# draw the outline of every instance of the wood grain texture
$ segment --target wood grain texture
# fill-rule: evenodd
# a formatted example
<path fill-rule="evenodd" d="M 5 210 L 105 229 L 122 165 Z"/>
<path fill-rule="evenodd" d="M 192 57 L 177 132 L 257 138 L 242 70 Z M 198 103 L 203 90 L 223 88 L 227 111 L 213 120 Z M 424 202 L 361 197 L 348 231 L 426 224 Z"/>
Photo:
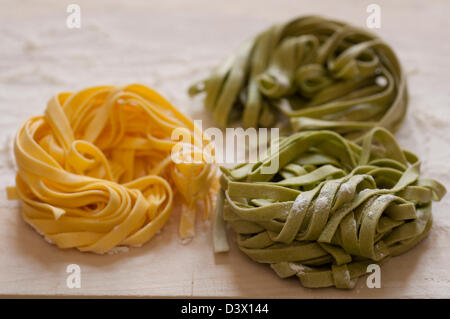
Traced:
<path fill-rule="evenodd" d="M 314 13 L 345 20 L 363 27 L 367 17 L 366 8 L 370 2 L 358 1 L 217 1 L 135 1 L 125 6 L 118 1 L 76 1 L 82 7 L 82 29 L 70 30 L 65 27 L 65 3 L 52 1 L 0 1 L 0 115 L 0 186 L 14 185 L 14 170 L 11 153 L 11 138 L 21 123 L 28 117 L 42 113 L 48 100 L 54 93 L 65 90 L 77 90 L 90 85 L 142 82 L 154 88 L 195 119 L 204 119 L 204 125 L 211 125 L 210 118 L 203 110 L 201 99 L 190 99 L 185 92 L 189 84 L 207 74 L 213 66 L 244 40 L 275 22 L 284 21 L 299 15 Z M 321 289 L 315 290 L 302 288 L 296 279 L 280 280 L 268 266 L 254 263 L 238 250 L 231 241 L 231 253 L 213 256 L 210 224 L 198 224 L 196 238 L 188 245 L 180 244 L 177 233 L 178 209 L 160 234 L 142 248 L 131 248 L 129 252 L 113 255 L 84 254 L 74 250 L 60 250 L 48 244 L 22 220 L 17 202 L 6 200 L 3 189 L 0 196 L 0 296 L 36 295 L 41 296 L 214 296 L 320 298 L 330 297 L 353 298 L 368 298 L 450 297 L 450 222 L 448 216 L 450 209 L 450 196 L 433 205 L 434 225 L 429 237 L 408 253 L 392 259 L 382 267 L 382 288 L 369 290 L 362 278 L 354 290 Z M 450 123 L 448 83 L 450 47 L 449 1 L 378 1 L 382 10 L 382 28 L 376 31 L 396 50 L 408 75 L 410 106 L 404 125 L 396 135 L 403 146 L 421 156 L 424 175 L 438 179 L 450 190 Z M 66 285 L 66 267 L 70 264 L 81 265 L 81 289 L 69 289 Z"/>

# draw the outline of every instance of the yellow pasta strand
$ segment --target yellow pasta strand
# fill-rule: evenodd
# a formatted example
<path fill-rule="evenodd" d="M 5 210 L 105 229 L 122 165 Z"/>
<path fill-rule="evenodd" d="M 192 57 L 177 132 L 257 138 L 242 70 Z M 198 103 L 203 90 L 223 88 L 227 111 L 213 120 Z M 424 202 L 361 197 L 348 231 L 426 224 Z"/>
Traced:
<path fill-rule="evenodd" d="M 181 195 L 183 208 L 179 231 L 182 238 L 193 237 L 197 204 L 202 201 L 207 217 L 218 186 L 215 164 L 200 157 L 201 161 L 173 161 L 172 150 L 179 141 L 172 139 L 174 131 L 182 129 L 189 134 L 188 144 L 192 147 L 190 152 L 179 152 L 184 159 L 198 158 L 203 146 L 209 142 L 190 120 L 156 92 L 142 85 L 134 84 L 125 87 L 107 86 L 89 88 L 76 93 L 61 93 L 50 99 L 44 116 L 33 117 L 26 121 L 15 136 L 14 149 L 18 170 L 15 187 L 8 187 L 7 194 L 10 199 L 20 199 L 22 206 L 23 219 L 60 248 L 76 248 L 82 251 L 103 253 L 122 245 L 139 246 L 151 239 L 164 225 L 170 216 L 176 191 Z"/>

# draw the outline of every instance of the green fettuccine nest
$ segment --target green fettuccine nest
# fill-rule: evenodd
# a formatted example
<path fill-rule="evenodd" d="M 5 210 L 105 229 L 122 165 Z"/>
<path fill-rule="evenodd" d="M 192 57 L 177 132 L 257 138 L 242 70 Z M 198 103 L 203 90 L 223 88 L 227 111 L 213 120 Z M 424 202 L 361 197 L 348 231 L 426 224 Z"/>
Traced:
<path fill-rule="evenodd" d="M 394 133 L 406 113 L 407 103 L 407 90 L 405 78 L 399 62 L 392 49 L 378 37 L 368 32 L 345 23 L 314 16 L 299 18 L 281 25 L 276 25 L 243 44 L 237 51 L 214 70 L 209 78 L 193 85 L 188 92 L 192 95 L 205 92 L 205 107 L 212 112 L 216 124 L 224 128 L 234 119 L 241 118 L 243 127 L 271 127 L 280 119 L 280 113 L 290 120 L 291 127 L 294 131 L 327 129 L 335 131 L 351 139 L 356 139 L 375 126 L 382 126 Z"/>
<path fill-rule="evenodd" d="M 414 247 L 427 235 L 432 225 L 431 202 L 440 200 L 447 191 L 438 181 L 420 177 L 420 162 L 415 155 L 400 148 L 391 134 L 384 128 L 374 128 L 366 134 L 359 145 L 332 131 L 312 131 L 296 133 L 279 141 L 277 152 L 271 152 L 259 162 L 242 164 L 232 169 L 222 168 L 221 189 L 219 194 L 214 229 L 214 245 L 216 252 L 228 251 L 228 245 L 225 235 L 225 222 L 229 223 L 236 233 L 239 248 L 254 261 L 269 264 L 281 278 L 297 275 L 304 287 L 321 287 L 354 288 L 358 277 L 366 274 L 368 264 L 379 264 Z M 262 167 L 269 167 L 278 156 L 279 168 L 275 174 L 261 174 Z"/>

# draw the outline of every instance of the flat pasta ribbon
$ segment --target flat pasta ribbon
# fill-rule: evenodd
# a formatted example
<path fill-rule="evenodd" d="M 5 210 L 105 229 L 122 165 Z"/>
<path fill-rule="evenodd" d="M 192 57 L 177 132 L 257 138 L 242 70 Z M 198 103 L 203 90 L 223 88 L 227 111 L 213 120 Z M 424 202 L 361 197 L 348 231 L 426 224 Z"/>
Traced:
<path fill-rule="evenodd" d="M 104 86 L 89 88 L 76 93 L 60 93 L 49 101 L 44 116 L 32 117 L 23 124 L 15 138 L 14 149 L 18 170 L 15 188 L 8 188 L 8 197 L 21 199 L 23 219 L 60 248 L 76 248 L 82 251 L 104 253 L 119 245 L 140 246 L 149 240 L 164 226 L 171 214 L 175 193 L 180 192 L 183 208 L 180 226 L 180 237 L 185 238 L 194 236 L 194 226 L 197 204 L 203 203 L 206 218 L 211 209 L 214 193 L 218 186 L 215 163 L 203 161 L 173 161 L 172 150 L 178 142 L 172 138 L 175 130 L 185 130 L 193 137 L 197 134 L 201 139 L 188 140 L 194 150 L 182 156 L 188 157 L 197 153 L 207 141 L 202 132 L 198 132 L 190 120 L 156 92 L 142 85 L 135 84 L 122 87 Z"/>
<path fill-rule="evenodd" d="M 393 132 L 397 129 L 407 110 L 407 89 L 405 77 L 395 53 L 389 46 L 375 35 L 345 23 L 315 16 L 306 16 L 270 28 L 245 43 L 231 56 L 216 68 L 208 78 L 191 86 L 189 93 L 193 95 L 203 92 L 207 93 L 204 102 L 207 109 L 213 113 L 214 120 L 220 126 L 225 128 L 232 119 L 241 118 L 244 127 L 271 127 L 277 122 L 280 111 L 290 122 L 292 131 L 331 129 L 351 139 L 357 139 L 373 127 L 382 126 Z"/>
<path fill-rule="evenodd" d="M 381 264 L 390 257 L 398 255 L 412 248 L 427 235 L 432 225 L 431 202 L 440 200 L 447 191 L 438 181 L 420 177 L 420 162 L 414 154 L 400 149 L 394 138 L 385 128 L 374 128 L 367 134 L 359 145 L 332 131 L 312 131 L 296 133 L 278 142 L 279 152 L 271 153 L 259 162 L 241 164 L 232 169 L 222 168 L 221 189 L 217 200 L 214 233 L 214 247 L 216 252 L 223 252 L 229 249 L 224 226 L 226 221 L 237 234 L 237 242 L 240 249 L 253 260 L 262 263 L 268 263 L 279 276 L 284 278 L 296 275 L 303 286 L 313 288 L 334 286 L 338 288 L 354 288 L 358 277 L 365 275 L 368 264 Z M 279 161 L 279 170 L 273 174 L 261 174 L 262 167 L 271 165 L 277 156 Z"/>

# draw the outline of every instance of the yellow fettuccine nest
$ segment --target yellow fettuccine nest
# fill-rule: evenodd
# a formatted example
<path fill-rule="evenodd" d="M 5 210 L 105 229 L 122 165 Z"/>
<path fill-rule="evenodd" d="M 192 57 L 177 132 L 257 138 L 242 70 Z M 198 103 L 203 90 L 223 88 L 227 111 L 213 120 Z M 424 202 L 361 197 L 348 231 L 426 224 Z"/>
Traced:
<path fill-rule="evenodd" d="M 77 248 L 82 251 L 103 253 L 122 245 L 139 246 L 150 240 L 167 221 L 170 216 L 176 191 L 181 194 L 183 208 L 179 231 L 182 239 L 194 236 L 195 212 L 198 204 L 203 205 L 206 218 L 211 208 L 217 185 L 215 164 L 201 157 L 201 161 L 174 161 L 172 151 L 177 142 L 172 137 L 188 133 L 191 152 L 180 153 L 184 158 L 197 156 L 209 141 L 196 129 L 191 121 L 156 92 L 142 85 L 134 84 L 124 87 L 104 86 L 85 89 L 77 93 L 61 93 L 50 99 L 44 116 L 30 117 L 19 130 L 15 139 L 14 148 L 18 171 L 15 188 L 8 188 L 8 197 L 21 199 L 24 220 L 60 248 Z"/>

